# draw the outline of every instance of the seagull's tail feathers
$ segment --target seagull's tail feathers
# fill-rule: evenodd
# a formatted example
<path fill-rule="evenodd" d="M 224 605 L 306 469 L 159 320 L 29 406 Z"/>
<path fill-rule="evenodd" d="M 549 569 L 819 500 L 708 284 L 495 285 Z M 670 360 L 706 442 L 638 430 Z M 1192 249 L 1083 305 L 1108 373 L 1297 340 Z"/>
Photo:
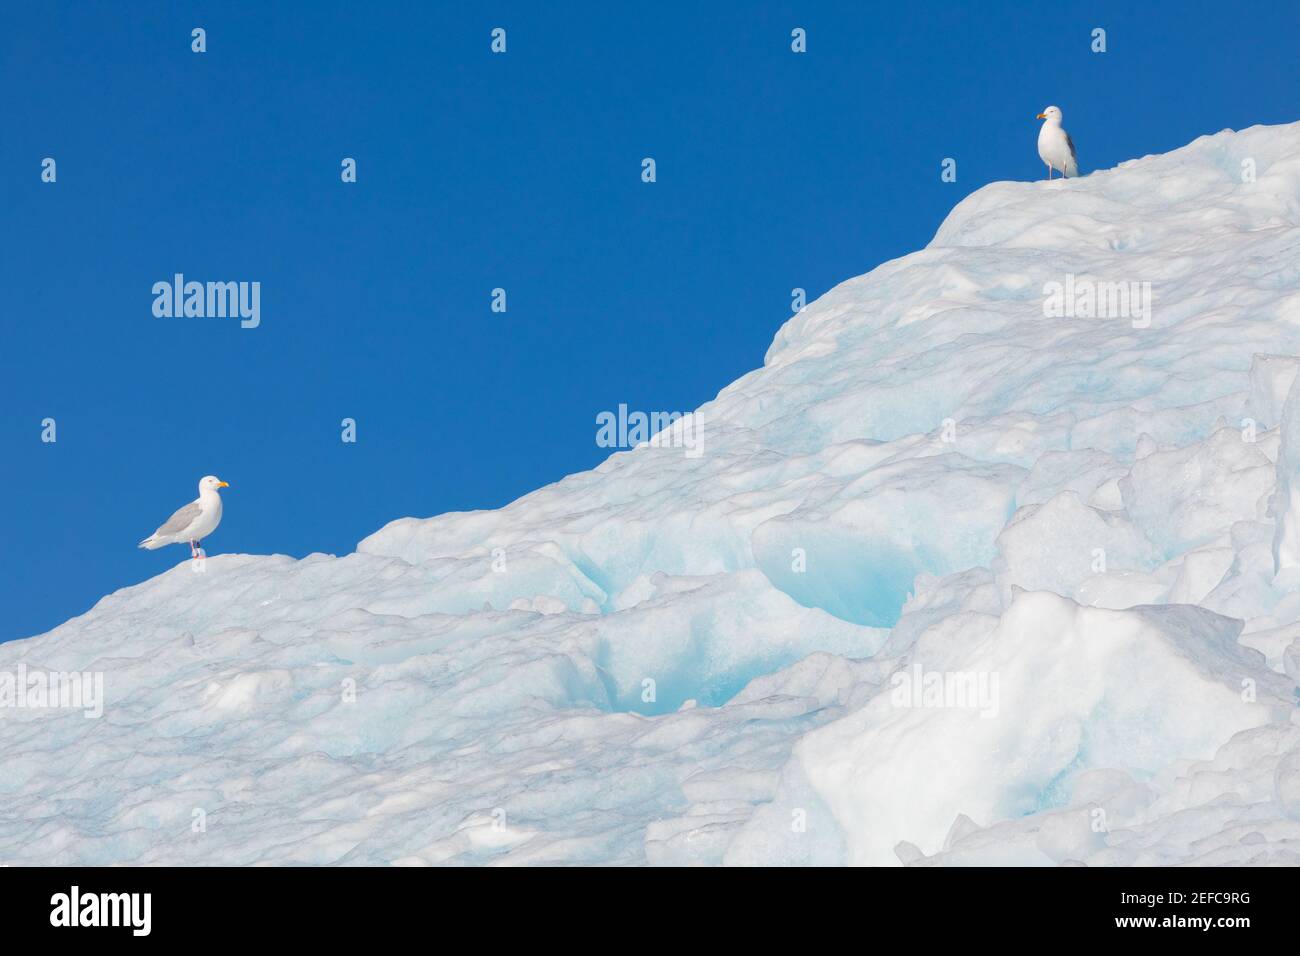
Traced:
<path fill-rule="evenodd" d="M 1079 174 L 1077 162 L 1071 157 L 1067 162 L 1063 171 L 1065 176 L 1069 178 L 1078 178 Z"/>
<path fill-rule="evenodd" d="M 156 533 L 139 542 L 138 547 L 143 549 L 154 550 L 162 546 L 165 542 L 159 540 Z"/>

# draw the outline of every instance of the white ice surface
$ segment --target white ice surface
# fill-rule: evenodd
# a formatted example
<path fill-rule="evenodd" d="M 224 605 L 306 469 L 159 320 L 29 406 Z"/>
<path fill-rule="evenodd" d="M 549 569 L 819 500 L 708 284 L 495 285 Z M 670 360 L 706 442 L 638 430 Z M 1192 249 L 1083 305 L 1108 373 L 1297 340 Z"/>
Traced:
<path fill-rule="evenodd" d="M 497 510 L 391 522 L 344 558 L 219 555 L 106 597 L 91 611 L 42 636 L 0 646 L 0 667 L 104 673 L 105 714 L 0 707 L 0 863 L 684 863 L 1051 864 L 1300 863 L 1300 390 L 1293 390 L 1300 347 L 1300 124 L 1226 132 L 1074 181 L 990 184 L 958 205 L 927 248 L 842 284 L 784 324 L 764 362 L 701 409 L 703 455 L 665 446 L 636 448 Z M 1123 317 L 1044 317 L 1044 287 L 1072 275 L 1079 281 L 1152 283 L 1150 327 Z M 902 694 L 915 674 L 938 679 L 938 696 Z M 984 690 L 981 706 L 943 692 L 964 682 Z"/>

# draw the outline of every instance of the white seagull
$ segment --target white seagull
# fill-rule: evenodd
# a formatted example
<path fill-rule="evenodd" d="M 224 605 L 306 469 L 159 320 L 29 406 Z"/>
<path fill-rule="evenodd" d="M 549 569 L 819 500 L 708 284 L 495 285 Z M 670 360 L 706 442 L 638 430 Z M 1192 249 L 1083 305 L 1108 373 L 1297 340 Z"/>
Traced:
<path fill-rule="evenodd" d="M 1038 139 L 1038 153 L 1049 169 L 1049 181 L 1054 169 L 1062 172 L 1063 176 L 1078 177 L 1078 169 L 1074 145 L 1069 135 L 1061 126 L 1062 118 L 1062 111 L 1057 106 L 1049 106 L 1036 117 L 1045 121 L 1042 125 Z"/>
<path fill-rule="evenodd" d="M 210 474 L 199 481 L 199 497 L 175 512 L 169 519 L 150 536 L 139 543 L 140 548 L 153 550 L 168 544 L 189 542 L 193 557 L 198 558 L 201 553 L 199 542 L 217 528 L 222 516 L 222 502 L 218 489 L 228 487 L 228 483 Z"/>

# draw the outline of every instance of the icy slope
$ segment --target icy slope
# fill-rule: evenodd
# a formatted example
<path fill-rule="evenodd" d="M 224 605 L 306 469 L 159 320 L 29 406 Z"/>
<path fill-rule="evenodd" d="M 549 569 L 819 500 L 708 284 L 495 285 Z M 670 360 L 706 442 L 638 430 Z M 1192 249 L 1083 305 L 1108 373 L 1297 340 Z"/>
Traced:
<path fill-rule="evenodd" d="M 0 670 L 102 671 L 107 702 L 99 720 L 68 709 L 0 708 L 0 862 L 143 863 L 1059 863 L 1300 862 L 1300 503 L 1300 389 L 1300 125 L 1227 132 L 1075 181 L 991 184 L 956 207 L 929 247 L 839 286 L 782 327 L 762 368 L 735 382 L 699 411 L 700 455 L 666 444 L 624 452 L 499 510 L 392 522 L 345 558 L 218 556 L 120 592 L 47 635 L 0 647 Z"/>

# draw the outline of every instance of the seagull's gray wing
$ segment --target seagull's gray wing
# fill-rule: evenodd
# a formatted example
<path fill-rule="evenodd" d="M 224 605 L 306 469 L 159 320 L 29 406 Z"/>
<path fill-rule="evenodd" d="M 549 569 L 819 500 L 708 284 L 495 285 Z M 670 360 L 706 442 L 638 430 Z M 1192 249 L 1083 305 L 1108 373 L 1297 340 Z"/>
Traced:
<path fill-rule="evenodd" d="M 199 501 L 195 500 L 175 512 L 155 533 L 158 537 L 179 533 L 189 526 L 199 515 L 201 510 Z"/>
<path fill-rule="evenodd" d="M 1067 131 L 1065 135 L 1072 160 L 1077 164 L 1077 157 L 1074 145 Z"/>

